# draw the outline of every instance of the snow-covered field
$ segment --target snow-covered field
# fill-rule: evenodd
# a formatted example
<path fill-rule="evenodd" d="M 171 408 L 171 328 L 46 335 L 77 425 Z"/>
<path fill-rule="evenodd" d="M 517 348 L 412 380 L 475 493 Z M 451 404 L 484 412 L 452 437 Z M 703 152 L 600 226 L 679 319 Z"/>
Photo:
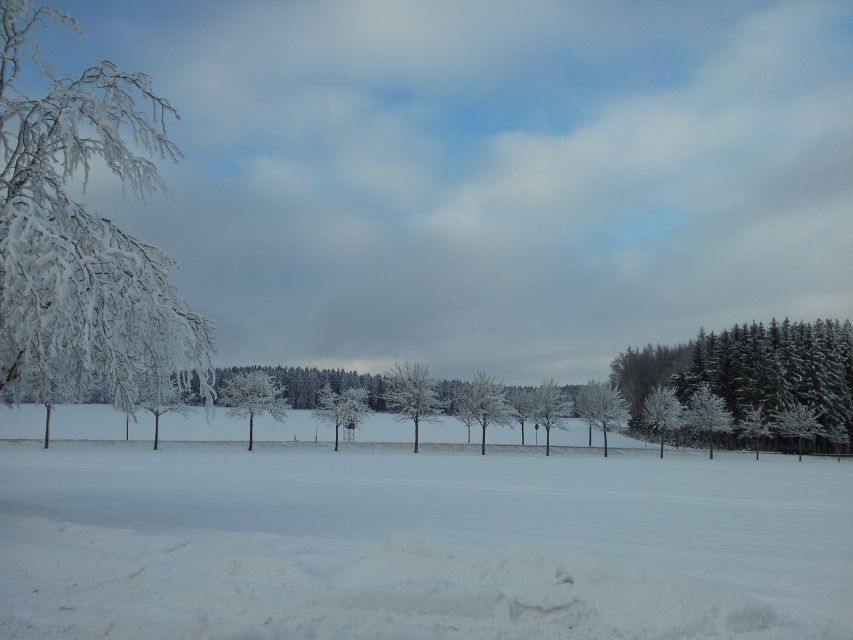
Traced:
<path fill-rule="evenodd" d="M 551 458 L 496 451 L 484 457 L 470 451 L 426 451 L 416 456 L 401 449 L 348 448 L 334 454 L 328 444 L 260 446 L 251 454 L 234 444 L 168 444 L 156 454 L 147 442 L 58 441 L 46 452 L 35 442 L 0 441 L 0 638 L 338 639 L 343 638 L 635 638 L 850 639 L 853 635 L 853 463 L 768 455 L 757 463 L 747 455 L 723 453 L 712 463 L 703 452 L 670 451 L 662 461 L 650 451 L 624 449 L 609 459 L 565 451 Z M 91 425 L 92 432 L 124 433 L 119 414 L 104 414 L 110 425 Z M 68 407 L 56 412 L 56 438 L 72 437 L 72 425 L 60 422 Z M 0 436 L 8 439 L 15 428 L 4 408 Z M 302 433 L 272 424 L 284 441 Z M 164 434 L 184 422 L 180 416 L 164 423 Z"/>

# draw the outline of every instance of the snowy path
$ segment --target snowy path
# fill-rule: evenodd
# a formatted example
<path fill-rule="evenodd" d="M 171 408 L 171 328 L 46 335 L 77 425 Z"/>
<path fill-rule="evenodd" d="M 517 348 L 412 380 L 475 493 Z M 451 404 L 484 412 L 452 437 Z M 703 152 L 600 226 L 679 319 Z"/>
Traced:
<path fill-rule="evenodd" d="M 541 456 L 428 452 L 415 456 L 401 451 L 349 450 L 335 454 L 324 447 L 260 448 L 251 455 L 237 447 L 197 445 L 151 452 L 142 444 L 63 443 L 46 452 L 33 443 L 0 444 L 0 637 L 67 637 L 74 628 L 83 637 L 101 637 L 492 638 L 566 637 L 565 626 L 575 624 L 581 638 L 654 637 L 853 638 L 853 556 L 853 464 L 769 456 L 757 464 L 744 455 L 724 454 L 716 461 L 676 453 L 662 461 L 641 453 L 605 459 L 586 455 Z"/>

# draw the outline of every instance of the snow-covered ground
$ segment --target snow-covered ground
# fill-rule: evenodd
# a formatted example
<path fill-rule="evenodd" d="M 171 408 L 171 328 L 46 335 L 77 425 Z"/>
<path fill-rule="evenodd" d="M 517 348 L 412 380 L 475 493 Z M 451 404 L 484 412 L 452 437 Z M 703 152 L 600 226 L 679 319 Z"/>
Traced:
<path fill-rule="evenodd" d="M 107 405 L 65 405 L 52 408 L 51 437 L 58 439 L 116 440 L 125 438 L 125 416 Z M 187 417 L 168 413 L 160 420 L 160 440 L 169 441 L 248 441 L 248 421 L 229 417 L 224 409 L 216 408 L 209 413 L 200 408 L 193 408 Z M 334 442 L 334 428 L 318 424 L 310 410 L 292 410 L 282 424 L 265 415 L 255 419 L 254 437 L 256 441 L 313 442 L 316 434 L 318 441 Z M 0 438 L 42 438 L 44 432 L 45 408 L 41 405 L 23 405 L 15 408 L 0 407 Z M 391 413 L 373 413 L 355 433 L 357 442 L 414 442 L 414 429 L 411 421 L 398 422 Z M 467 429 L 456 419 L 444 418 L 434 423 L 421 423 L 419 438 L 422 443 L 467 443 Z M 585 446 L 589 443 L 587 427 L 580 419 L 569 420 L 568 429 L 552 429 L 551 444 L 557 446 Z M 153 441 L 154 433 L 153 415 L 139 412 L 136 423 L 130 422 L 130 440 Z M 514 428 L 497 426 L 487 429 L 487 444 L 521 444 L 521 432 L 518 426 Z M 617 433 L 610 433 L 607 444 L 616 447 L 643 447 L 644 443 Z M 545 443 L 544 428 L 537 434 L 532 423 L 525 427 L 526 444 Z M 471 430 L 472 443 L 480 443 L 481 432 L 476 427 Z M 593 446 L 602 446 L 602 434 L 593 430 Z"/>
<path fill-rule="evenodd" d="M 252 453 L 228 444 L 174 444 L 155 454 L 146 442 L 59 442 L 46 452 L 35 442 L 0 442 L 0 638 L 340 639 L 345 638 L 629 638 L 848 639 L 853 637 L 853 463 L 768 455 L 757 463 L 747 455 L 722 453 L 712 463 L 702 452 L 670 452 L 663 461 L 640 448 L 607 458 L 566 452 L 552 458 L 495 451 L 484 457 L 470 451 L 426 451 L 416 456 L 402 449 L 347 448 L 335 454 L 327 444 L 260 446 Z"/>

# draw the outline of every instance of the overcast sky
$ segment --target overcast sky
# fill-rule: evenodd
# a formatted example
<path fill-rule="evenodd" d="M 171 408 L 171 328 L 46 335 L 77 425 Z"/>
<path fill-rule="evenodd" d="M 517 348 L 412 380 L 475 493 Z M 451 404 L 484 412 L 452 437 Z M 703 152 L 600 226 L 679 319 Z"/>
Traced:
<path fill-rule="evenodd" d="M 187 156 L 180 165 L 160 165 L 173 195 L 139 204 L 102 170 L 94 174 L 87 192 L 74 197 L 176 256 L 182 268 L 177 280 L 184 297 L 218 324 L 218 363 L 316 364 L 380 373 L 394 360 L 425 361 L 441 377 L 468 377 L 479 368 L 513 383 L 534 383 L 551 375 L 568 384 L 608 375 L 611 358 L 629 345 L 688 340 L 701 325 L 716 331 L 741 321 L 853 316 L 853 3 L 484 1 L 196 2 L 55 2 L 83 23 L 79 38 L 53 29 L 42 34 L 44 56 L 68 74 L 106 57 L 128 70 L 145 70 L 182 114 L 169 130 Z"/>

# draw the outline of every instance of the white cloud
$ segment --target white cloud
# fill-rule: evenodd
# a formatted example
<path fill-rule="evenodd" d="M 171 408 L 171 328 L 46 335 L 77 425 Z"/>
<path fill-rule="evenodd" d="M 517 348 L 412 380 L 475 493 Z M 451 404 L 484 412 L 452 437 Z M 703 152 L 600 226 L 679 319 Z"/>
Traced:
<path fill-rule="evenodd" d="M 853 197 L 852 53 L 846 38 L 833 29 L 843 5 L 791 3 L 760 11 L 729 28 L 741 2 L 712 15 L 708 5 L 681 4 L 670 13 L 638 8 L 632 3 L 518 3 L 379 2 L 253 4 L 214 9 L 181 42 L 166 75 L 187 118 L 180 128 L 192 151 L 185 167 L 171 174 L 176 198 L 134 223 L 145 237 L 163 241 L 186 266 L 180 281 L 220 325 L 221 361 L 312 362 L 381 370 L 393 359 L 428 360 L 439 375 L 465 375 L 482 366 L 511 382 L 534 382 L 553 375 L 572 383 L 605 375 L 610 358 L 630 343 L 685 340 L 701 325 L 716 329 L 756 317 L 853 316 L 853 226 L 849 210 Z M 452 100 L 512 97 L 540 83 L 570 94 L 577 63 L 600 67 L 603 77 L 657 41 L 699 61 L 687 80 L 628 91 L 616 82 L 609 98 L 588 106 L 583 123 L 561 133 L 515 128 L 473 141 L 464 162 L 456 157 L 458 131 L 435 129 L 437 114 Z M 113 190 L 98 195 L 105 209 L 125 206 Z M 218 162 L 230 168 L 222 179 L 205 168 Z"/>

